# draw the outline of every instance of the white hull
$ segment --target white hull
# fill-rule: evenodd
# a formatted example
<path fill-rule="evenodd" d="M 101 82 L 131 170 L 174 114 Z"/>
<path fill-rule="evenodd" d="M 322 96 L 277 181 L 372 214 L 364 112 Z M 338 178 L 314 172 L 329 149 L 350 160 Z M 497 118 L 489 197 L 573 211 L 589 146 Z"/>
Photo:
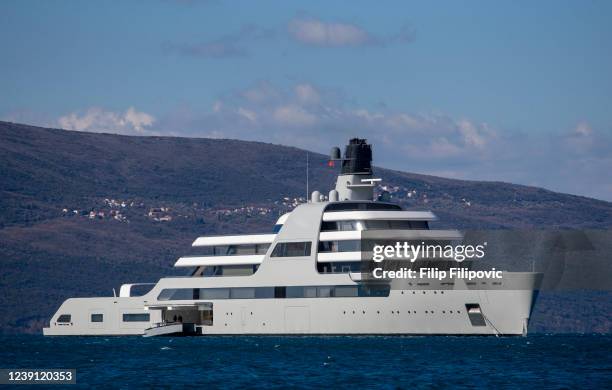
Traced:
<path fill-rule="evenodd" d="M 388 297 L 344 298 L 253 299 L 211 300 L 213 307 L 213 323 L 209 326 L 202 326 L 202 334 L 207 335 L 303 334 L 308 335 L 356 334 L 457 335 L 525 335 L 533 299 L 533 290 L 457 290 L 435 291 L 430 290 L 402 291 L 393 290 Z M 144 301 L 136 298 L 90 298 L 86 299 L 69 299 L 59 310 L 78 313 L 73 319 L 72 325 L 54 325 L 44 329 L 44 335 L 142 335 L 146 329 L 161 321 L 161 311 L 149 309 L 150 322 L 127 323 L 120 321 L 124 312 L 143 312 Z M 473 326 L 466 311 L 466 304 L 479 304 L 487 323 L 483 326 Z M 94 326 L 88 321 L 92 307 L 97 312 L 103 312 L 108 320 L 102 324 Z M 183 301 L 181 305 L 189 306 L 190 302 Z"/>

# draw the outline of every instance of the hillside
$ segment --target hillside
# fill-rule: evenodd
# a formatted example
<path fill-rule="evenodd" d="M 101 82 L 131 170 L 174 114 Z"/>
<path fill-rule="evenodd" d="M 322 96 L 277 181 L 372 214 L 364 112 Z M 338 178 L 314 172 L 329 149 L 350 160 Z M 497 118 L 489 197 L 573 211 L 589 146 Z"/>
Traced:
<path fill-rule="evenodd" d="M 267 232 L 278 216 L 294 207 L 305 195 L 305 151 L 285 146 L 233 140 L 160 137 L 136 137 L 67 131 L 0 122 L 0 240 L 2 260 L 0 332 L 38 331 L 63 299 L 72 296 L 108 295 L 123 282 L 154 281 L 162 275 L 177 272 L 170 267 L 197 235 L 236 232 Z M 441 218 L 436 226 L 476 229 L 523 228 L 609 228 L 612 224 L 612 203 L 530 187 L 497 182 L 462 181 L 375 168 L 394 201 L 410 209 L 431 209 Z M 543 299 L 565 299 L 566 308 L 551 312 L 550 308 L 534 313 L 534 322 L 539 330 L 592 331 L 610 331 L 609 299 L 593 299 L 589 294 L 586 298 L 548 296 Z M 326 156 L 310 153 L 310 188 L 325 192 L 332 186 L 337 172 L 325 164 Z M 604 310 L 604 319 L 589 321 L 589 315 L 565 321 L 567 312 L 581 299 L 589 301 L 594 312 Z"/>

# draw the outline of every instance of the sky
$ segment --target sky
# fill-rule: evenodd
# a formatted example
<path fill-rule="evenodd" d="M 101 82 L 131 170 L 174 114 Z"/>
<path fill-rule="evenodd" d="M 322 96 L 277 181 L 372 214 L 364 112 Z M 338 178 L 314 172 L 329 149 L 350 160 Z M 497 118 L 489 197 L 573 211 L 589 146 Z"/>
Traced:
<path fill-rule="evenodd" d="M 213 0 L 89 1 L 5 1 L 0 2 L 0 120 L 73 130 L 139 135 L 233 138 L 295 146 L 323 153 L 355 136 L 366 138 L 374 145 L 375 165 L 399 170 L 461 179 L 511 182 L 612 201 L 612 1 L 425 1 L 421 2 L 309 1 L 217 1 Z"/>

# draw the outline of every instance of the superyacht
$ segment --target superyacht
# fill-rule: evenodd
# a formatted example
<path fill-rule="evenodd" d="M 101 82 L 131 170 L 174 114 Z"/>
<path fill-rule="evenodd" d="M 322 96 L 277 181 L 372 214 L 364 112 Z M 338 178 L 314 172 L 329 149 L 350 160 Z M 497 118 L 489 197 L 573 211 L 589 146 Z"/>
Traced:
<path fill-rule="evenodd" d="M 365 239 L 400 240 L 419 242 L 456 242 L 462 239 L 460 231 L 432 229 L 429 224 L 437 219 L 430 211 L 408 211 L 382 197 L 374 201 L 374 189 L 381 180 L 373 177 L 371 145 L 362 139 L 351 139 L 342 156 L 339 148 L 332 148 L 330 163 L 338 161 L 341 169 L 335 187 L 326 196 L 314 190 L 308 202 L 279 217 L 269 234 L 232 235 L 199 237 L 192 244 L 194 253 L 178 259 L 173 266 L 191 269 L 190 276 L 162 278 L 143 295 L 138 296 L 132 291 L 144 283 L 124 284 L 113 297 L 69 298 L 61 305 L 43 331 L 44 335 L 139 335 L 146 336 L 179 335 L 253 335 L 257 334 L 338 335 L 382 334 L 423 335 L 525 335 L 541 274 L 530 272 L 503 272 L 502 280 L 473 283 L 465 278 L 455 277 L 451 280 L 421 279 L 417 283 L 405 279 L 373 278 L 364 266 L 371 258 Z M 441 270 L 458 266 L 452 261 L 427 259 L 426 265 Z M 425 265 L 416 260 L 409 267 L 417 268 Z"/>

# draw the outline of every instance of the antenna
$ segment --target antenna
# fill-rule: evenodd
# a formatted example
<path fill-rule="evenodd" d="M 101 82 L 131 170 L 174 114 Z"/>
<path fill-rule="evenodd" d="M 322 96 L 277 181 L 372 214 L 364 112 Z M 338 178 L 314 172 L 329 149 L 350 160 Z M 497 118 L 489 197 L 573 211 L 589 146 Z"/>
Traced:
<path fill-rule="evenodd" d="M 309 197 L 309 154 L 307 150 L 306 157 L 306 199 L 308 203 Z"/>

